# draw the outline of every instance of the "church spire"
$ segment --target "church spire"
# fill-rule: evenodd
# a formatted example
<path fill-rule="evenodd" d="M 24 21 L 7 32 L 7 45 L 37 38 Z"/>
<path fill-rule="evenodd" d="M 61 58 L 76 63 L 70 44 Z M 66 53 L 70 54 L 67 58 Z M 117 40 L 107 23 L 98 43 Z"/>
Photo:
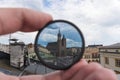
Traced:
<path fill-rule="evenodd" d="M 63 34 L 63 39 L 65 39 L 65 36 Z"/>
<path fill-rule="evenodd" d="M 61 37 L 60 27 L 59 30 L 58 37 Z"/>

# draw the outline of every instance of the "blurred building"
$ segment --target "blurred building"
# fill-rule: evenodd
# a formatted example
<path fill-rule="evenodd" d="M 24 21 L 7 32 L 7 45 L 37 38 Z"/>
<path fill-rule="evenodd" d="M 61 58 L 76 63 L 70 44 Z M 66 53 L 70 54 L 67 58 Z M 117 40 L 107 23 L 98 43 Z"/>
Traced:
<path fill-rule="evenodd" d="M 104 46 L 99 49 L 100 57 L 100 62 L 102 65 L 103 66 L 106 68 L 112 69 L 113 70 L 117 72 L 120 72 L 120 43 L 117 43 L 112 45 L 106 46 Z"/>
<path fill-rule="evenodd" d="M 85 58 L 87 62 L 99 62 L 100 61 L 99 54 L 99 48 L 103 45 L 88 45 L 85 49 L 85 51 L 83 56 L 84 60 Z"/>
<path fill-rule="evenodd" d="M 39 49 L 40 51 L 45 53 L 50 54 L 50 52 L 47 48 L 46 50 L 46 47 L 40 46 Z"/>
<path fill-rule="evenodd" d="M 7 53 L 9 53 L 9 45 L 4 44 L 0 44 L 0 51 Z"/>
<path fill-rule="evenodd" d="M 36 59 L 37 60 L 38 59 L 36 54 L 34 50 L 34 44 L 31 43 L 27 45 L 28 57 L 31 59 Z"/>
<path fill-rule="evenodd" d="M 28 66 L 18 75 L 21 76 L 25 75 L 29 75 L 38 74 L 36 75 L 41 74 L 46 74 L 54 71 L 56 70 L 53 70 L 44 66 L 41 64 L 32 64 Z"/>
<path fill-rule="evenodd" d="M 20 68 L 24 66 L 24 58 L 25 44 L 22 42 L 18 42 L 17 39 L 11 39 L 10 42 L 10 52 L 9 50 L 10 56 L 10 65 L 17 68 Z"/>
<path fill-rule="evenodd" d="M 78 55 L 76 54 L 81 52 L 81 48 L 79 47 L 70 47 L 72 48 L 67 48 L 66 52 L 67 56 L 72 56 L 75 55 L 73 56 Z"/>

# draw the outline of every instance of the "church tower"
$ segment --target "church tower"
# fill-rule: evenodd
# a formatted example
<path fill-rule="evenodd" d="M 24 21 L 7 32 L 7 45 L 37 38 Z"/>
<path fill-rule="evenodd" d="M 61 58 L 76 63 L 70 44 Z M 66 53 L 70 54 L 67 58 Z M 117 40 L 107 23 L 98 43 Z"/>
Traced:
<path fill-rule="evenodd" d="M 62 47 L 61 43 L 62 43 L 60 30 L 59 28 L 58 37 L 57 43 L 58 45 L 58 54 L 57 52 L 56 56 L 61 56 L 61 47 L 62 49 L 61 45 Z"/>
<path fill-rule="evenodd" d="M 64 35 L 63 34 L 62 43 L 62 56 L 66 56 L 66 39 Z"/>
<path fill-rule="evenodd" d="M 66 39 L 64 35 L 63 34 L 62 42 L 62 46 L 65 47 L 66 47 Z"/>

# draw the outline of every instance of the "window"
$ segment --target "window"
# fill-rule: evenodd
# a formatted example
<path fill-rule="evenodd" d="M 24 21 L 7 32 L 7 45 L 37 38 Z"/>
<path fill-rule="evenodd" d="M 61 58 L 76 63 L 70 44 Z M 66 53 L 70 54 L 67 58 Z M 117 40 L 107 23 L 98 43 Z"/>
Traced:
<path fill-rule="evenodd" d="M 116 52 L 119 52 L 117 49 Z"/>
<path fill-rule="evenodd" d="M 105 57 L 105 64 L 109 64 L 109 58 L 107 57 Z"/>
<path fill-rule="evenodd" d="M 92 58 L 99 58 L 98 54 L 99 55 L 100 54 L 96 53 L 93 53 L 92 56 Z"/>
<path fill-rule="evenodd" d="M 115 59 L 115 65 L 116 67 L 120 67 L 120 59 Z"/>

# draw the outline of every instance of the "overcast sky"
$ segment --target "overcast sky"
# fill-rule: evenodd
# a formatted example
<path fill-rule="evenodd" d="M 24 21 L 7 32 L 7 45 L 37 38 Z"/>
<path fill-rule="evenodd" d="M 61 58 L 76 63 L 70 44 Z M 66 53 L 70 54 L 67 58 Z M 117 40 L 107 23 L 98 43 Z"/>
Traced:
<path fill-rule="evenodd" d="M 48 13 L 52 15 L 53 17 L 53 19 L 63 19 L 68 20 L 72 22 L 79 27 L 79 28 L 83 33 L 85 37 L 86 45 L 97 44 L 101 44 L 108 45 L 120 42 L 120 5 L 120 0 L 9 0 L 11 1 L 5 0 L 0 0 L 0 7 L 21 7 L 30 8 L 39 11 L 43 11 Z M 27 33 L 27 34 L 18 32 L 20 33 L 14 34 L 12 34 L 12 38 L 16 38 L 20 39 L 26 43 L 34 42 L 35 34 L 37 33 Z M 0 39 L 0 43 L 4 43 L 8 42 L 8 35 L 6 36 L 1 36 Z"/>

